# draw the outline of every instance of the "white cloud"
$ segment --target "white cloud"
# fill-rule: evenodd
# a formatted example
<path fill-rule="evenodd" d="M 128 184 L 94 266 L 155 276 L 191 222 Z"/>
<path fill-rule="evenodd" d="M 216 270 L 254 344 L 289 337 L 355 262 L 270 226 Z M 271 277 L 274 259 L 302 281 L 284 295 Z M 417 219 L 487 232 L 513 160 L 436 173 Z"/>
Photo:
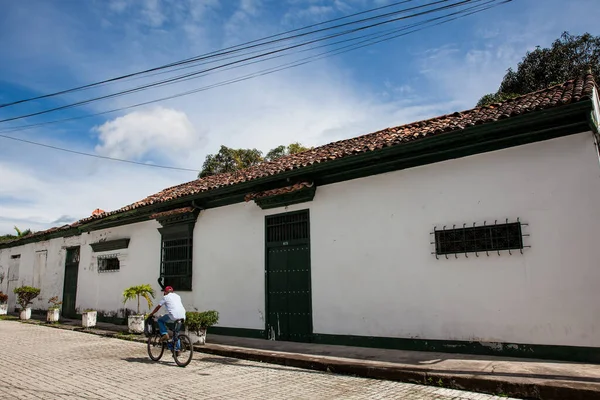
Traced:
<path fill-rule="evenodd" d="M 299 24 L 303 22 L 308 22 L 308 23 L 325 21 L 327 16 L 329 16 L 335 12 L 334 7 L 330 6 L 315 5 L 311 5 L 305 8 L 297 10 L 295 9 L 290 11 L 286 13 L 282 19 L 283 23 L 287 25 L 293 25 L 297 22 Z"/>
<path fill-rule="evenodd" d="M 224 25 L 223 28 L 225 32 L 225 46 L 235 45 L 246 42 L 249 40 L 258 39 L 265 36 L 264 31 L 265 25 L 255 22 L 262 13 L 262 0 L 240 0 L 238 7 Z"/>
<path fill-rule="evenodd" d="M 153 27 L 158 27 L 163 24 L 167 17 L 163 13 L 161 5 L 159 0 L 146 0 L 142 13 L 146 20 L 149 25 Z"/>
<path fill-rule="evenodd" d="M 92 211 L 97 208 L 112 210 L 134 202 L 174 184 L 193 179 L 195 174 L 191 172 L 165 171 L 142 166 L 132 166 L 115 162 L 107 162 L 80 156 L 69 157 L 70 169 L 56 168 L 57 162 L 64 158 L 64 153 L 58 153 L 47 150 L 29 149 L 30 156 L 40 160 L 36 165 L 28 166 L 19 162 L 16 158 L 10 158 L 0 163 L 0 185 L 3 189 L 0 198 L 0 234 L 14 233 L 13 226 L 17 225 L 20 229 L 44 230 L 54 226 L 60 226 L 91 215 Z M 19 149 L 16 144 L 10 151 Z"/>
<path fill-rule="evenodd" d="M 240 10 L 246 13 L 251 15 L 255 15 L 262 4 L 262 0 L 240 0 Z"/>
<path fill-rule="evenodd" d="M 116 158 L 133 159 L 138 160 L 150 154 L 158 152 L 166 159 L 176 163 L 183 158 L 187 158 L 191 150 L 200 148 L 204 142 L 203 136 L 198 133 L 184 112 L 158 106 L 150 109 L 135 111 L 107 122 L 92 129 L 99 134 L 99 145 L 96 146 L 96 150 L 99 154 Z"/>
<path fill-rule="evenodd" d="M 526 54 L 537 46 L 547 47 L 565 31 L 569 31 L 574 34 L 581 34 L 587 31 L 593 34 L 598 34 L 596 16 L 583 11 L 597 4 L 595 0 L 579 0 L 566 3 L 560 0 L 548 0 L 543 7 L 537 2 L 524 2 L 519 5 L 524 8 L 512 18 L 495 19 L 489 15 L 471 27 L 473 33 L 470 38 L 459 43 L 447 44 L 436 49 L 430 49 L 417 56 L 421 73 L 436 90 L 459 104 L 461 109 L 474 107 L 478 99 L 488 93 L 497 91 L 504 75 L 509 67 L 516 69 L 518 63 Z M 561 9 L 560 15 L 556 14 L 555 9 Z M 501 15 L 500 6 L 496 15 Z M 502 11 L 509 11 L 509 6 Z"/>
<path fill-rule="evenodd" d="M 108 1 L 109 9 L 115 12 L 120 13 L 124 11 L 129 5 L 128 1 L 126 0 L 111 0 L 109 2 Z"/>

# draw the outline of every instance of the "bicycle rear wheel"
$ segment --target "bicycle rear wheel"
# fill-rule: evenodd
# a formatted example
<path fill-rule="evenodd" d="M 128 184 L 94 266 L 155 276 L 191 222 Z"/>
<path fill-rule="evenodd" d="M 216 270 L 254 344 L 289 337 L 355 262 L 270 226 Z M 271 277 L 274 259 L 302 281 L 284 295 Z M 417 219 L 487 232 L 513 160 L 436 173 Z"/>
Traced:
<path fill-rule="evenodd" d="M 185 367 L 191 362 L 193 355 L 193 348 L 190 338 L 184 334 L 180 334 L 178 340 L 179 338 L 179 346 L 177 346 L 173 352 L 174 359 L 177 365 L 181 367 Z"/>
<path fill-rule="evenodd" d="M 164 352 L 165 345 L 161 340 L 161 335 L 153 335 L 148 338 L 147 345 L 148 354 L 151 360 L 156 361 L 160 360 Z"/>

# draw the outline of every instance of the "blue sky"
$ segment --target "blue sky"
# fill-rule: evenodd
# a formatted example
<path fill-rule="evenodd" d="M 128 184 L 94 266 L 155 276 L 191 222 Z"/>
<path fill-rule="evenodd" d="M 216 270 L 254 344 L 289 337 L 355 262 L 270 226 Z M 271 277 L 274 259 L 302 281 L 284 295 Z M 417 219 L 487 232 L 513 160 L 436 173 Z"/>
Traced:
<path fill-rule="evenodd" d="M 11 128 L 96 113 L 170 95 L 233 78 L 313 54 L 309 52 L 243 68 L 224 71 L 193 80 L 0 125 L 1 134 L 100 155 L 199 170 L 207 153 L 216 152 L 221 144 L 238 147 L 255 147 L 266 153 L 271 147 L 296 141 L 313 146 L 472 107 L 480 96 L 496 90 L 508 66 L 514 68 L 526 51 L 549 44 L 563 32 L 600 34 L 594 14 L 598 0 L 515 0 L 509 4 L 396 39 L 262 77 L 126 111 L 12 132 Z M 185 0 L 175 1 L 145 0 L 27 1 L 5 0 L 0 15 L 0 103 L 40 95 L 149 68 L 311 24 L 391 3 L 383 0 Z M 0 138 L 0 234 L 12 232 L 12 226 L 40 230 L 89 216 L 94 209 L 114 210 L 169 186 L 195 179 L 195 172 L 173 171 L 121 163 L 61 152 Z M 140 79 L 2 109 L 0 119 L 29 113 L 148 82 Z M 413 0 L 404 7 L 426 4 L 432 0 Z"/>

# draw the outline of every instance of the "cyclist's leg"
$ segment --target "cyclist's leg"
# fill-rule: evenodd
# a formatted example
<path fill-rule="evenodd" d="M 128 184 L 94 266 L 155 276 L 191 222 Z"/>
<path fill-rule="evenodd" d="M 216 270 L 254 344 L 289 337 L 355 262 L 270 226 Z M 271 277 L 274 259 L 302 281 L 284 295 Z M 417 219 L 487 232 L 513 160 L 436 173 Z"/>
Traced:
<path fill-rule="evenodd" d="M 174 334 L 180 332 L 182 326 L 181 322 L 174 321 L 173 320 L 174 324 L 173 330 Z"/>
<path fill-rule="evenodd" d="M 166 323 L 171 321 L 170 316 L 167 314 L 164 315 L 157 319 L 157 321 L 159 328 L 160 333 L 163 340 L 168 340 L 168 332 L 167 328 Z"/>

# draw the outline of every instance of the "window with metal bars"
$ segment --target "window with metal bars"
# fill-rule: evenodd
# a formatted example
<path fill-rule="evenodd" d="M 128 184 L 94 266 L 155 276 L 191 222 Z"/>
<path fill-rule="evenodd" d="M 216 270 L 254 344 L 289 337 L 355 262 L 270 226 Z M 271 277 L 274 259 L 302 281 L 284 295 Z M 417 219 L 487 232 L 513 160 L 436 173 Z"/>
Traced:
<path fill-rule="evenodd" d="M 308 211 L 303 211 L 299 212 L 296 212 L 271 216 L 268 216 L 266 220 L 266 235 L 268 243 L 281 242 L 286 242 L 298 240 L 305 240 L 309 238 L 309 216 Z"/>
<path fill-rule="evenodd" d="M 98 260 L 98 272 L 111 272 L 120 270 L 120 262 L 117 256 L 111 256 L 107 257 L 99 257 Z"/>
<path fill-rule="evenodd" d="M 524 249 L 523 236 L 520 222 L 499 224 L 486 226 L 455 228 L 451 229 L 435 230 L 435 238 L 436 254 L 441 255 L 482 252 Z"/>
<path fill-rule="evenodd" d="M 164 280 L 163 282 L 165 286 L 171 286 L 177 291 L 192 291 L 192 235 L 190 230 L 185 232 L 170 233 L 163 233 L 162 237 L 161 260 L 161 271 L 160 275 Z"/>

